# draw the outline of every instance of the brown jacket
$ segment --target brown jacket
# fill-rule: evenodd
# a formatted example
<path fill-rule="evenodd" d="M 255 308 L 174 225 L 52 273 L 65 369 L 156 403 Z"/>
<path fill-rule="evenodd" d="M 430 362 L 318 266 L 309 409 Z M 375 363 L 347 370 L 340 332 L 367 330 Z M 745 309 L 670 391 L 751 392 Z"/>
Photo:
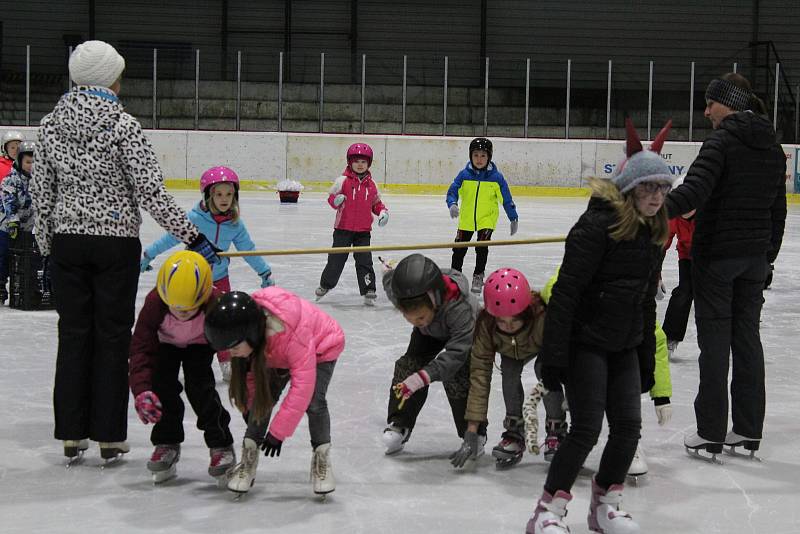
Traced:
<path fill-rule="evenodd" d="M 493 367 L 496 353 L 500 353 L 502 357 L 511 358 L 517 360 L 525 360 L 530 359 L 537 355 L 542 345 L 545 313 L 543 311 L 534 316 L 534 319 L 519 332 L 513 336 L 502 332 L 489 321 L 483 321 L 479 315 L 476 327 L 471 354 L 470 367 L 470 387 L 465 418 L 469 421 L 486 422 Z"/>

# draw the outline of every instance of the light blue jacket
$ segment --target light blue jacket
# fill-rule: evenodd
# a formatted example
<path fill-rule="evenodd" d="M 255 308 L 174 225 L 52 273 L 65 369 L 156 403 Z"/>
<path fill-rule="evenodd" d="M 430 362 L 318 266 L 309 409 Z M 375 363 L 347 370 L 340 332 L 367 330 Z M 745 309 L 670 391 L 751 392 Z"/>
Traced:
<path fill-rule="evenodd" d="M 221 223 L 217 223 L 210 212 L 202 208 L 200 202 L 187 214 L 189 219 L 212 243 L 223 251 L 228 251 L 232 242 L 237 250 L 242 251 L 254 250 L 255 246 L 241 218 L 236 222 L 228 220 Z M 145 249 L 145 254 L 152 259 L 181 242 L 171 234 L 167 233 Z M 271 268 L 261 256 L 246 256 L 245 260 L 257 274 L 261 275 L 265 272 L 271 272 Z M 217 281 L 228 276 L 228 266 L 231 258 L 222 257 L 220 262 L 213 264 L 213 280 Z"/>

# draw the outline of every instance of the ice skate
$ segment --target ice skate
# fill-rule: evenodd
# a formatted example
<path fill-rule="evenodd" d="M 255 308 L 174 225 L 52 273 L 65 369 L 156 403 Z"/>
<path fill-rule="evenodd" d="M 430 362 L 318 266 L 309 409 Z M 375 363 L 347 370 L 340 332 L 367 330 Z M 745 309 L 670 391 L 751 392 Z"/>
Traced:
<path fill-rule="evenodd" d="M 208 470 L 208 474 L 212 477 L 220 479 L 222 477 L 227 485 L 227 479 L 226 474 L 233 468 L 236 463 L 236 455 L 232 446 L 225 447 L 211 448 L 209 452 L 210 456 L 210 460 Z"/>
<path fill-rule="evenodd" d="M 749 438 L 739 435 L 731 431 L 726 434 L 724 445 L 729 448 L 724 451 L 730 455 L 748 458 L 752 460 L 761 461 L 759 457 L 755 455 L 759 448 L 761 440 Z M 749 454 L 741 453 L 735 449 L 740 446 L 745 450 L 750 452 Z"/>
<path fill-rule="evenodd" d="M 231 491 L 241 495 L 248 492 L 254 483 L 259 457 L 259 451 L 258 444 L 253 440 L 249 438 L 244 438 L 244 442 L 242 450 L 241 461 L 236 465 L 231 473 L 226 487 Z"/>
<path fill-rule="evenodd" d="M 720 460 L 717 459 L 717 455 L 723 451 L 723 443 L 710 441 L 703 438 L 697 433 L 691 435 L 684 438 L 684 446 L 689 454 L 713 463 L 722 464 Z M 706 451 L 710 456 L 703 455 L 700 451 Z"/>
<path fill-rule="evenodd" d="M 99 442 L 101 457 L 104 461 L 103 465 L 100 467 L 107 467 L 113 465 L 119 461 L 125 453 L 130 452 L 130 447 L 125 441 L 118 442 Z"/>
<path fill-rule="evenodd" d="M 646 460 L 645 455 L 640 443 L 639 443 L 628 471 L 627 476 L 634 478 L 634 483 L 638 485 L 638 477 L 645 475 L 648 471 L 648 466 Z"/>
<path fill-rule="evenodd" d="M 315 301 L 318 301 L 323 297 L 329 292 L 329 289 L 319 286 L 315 291 L 316 298 Z"/>
<path fill-rule="evenodd" d="M 630 514 L 621 510 L 622 493 L 624 488 L 622 484 L 611 485 L 606 491 L 599 487 L 593 477 L 592 482 L 592 496 L 587 520 L 591 531 L 603 534 L 638 534 L 640 530 L 638 524 L 634 522 Z"/>
<path fill-rule="evenodd" d="M 231 368 L 231 361 L 219 361 L 219 365 L 223 381 L 226 383 L 230 383 L 232 371 Z"/>
<path fill-rule="evenodd" d="M 368 306 L 374 306 L 377 295 L 375 291 L 373 290 L 369 290 L 365 293 L 364 298 L 364 304 Z"/>
<path fill-rule="evenodd" d="M 680 342 L 675 340 L 667 340 L 668 356 L 668 360 L 671 361 L 675 361 L 674 354 Z"/>
<path fill-rule="evenodd" d="M 546 420 L 546 431 L 547 433 L 544 444 L 544 461 L 551 462 L 557 451 L 567 432 L 567 424 L 564 420 L 551 419 Z"/>
<path fill-rule="evenodd" d="M 492 456 L 496 459 L 496 469 L 506 469 L 511 467 L 520 462 L 523 456 L 525 445 L 524 439 L 522 435 L 514 431 L 507 431 L 502 434 L 500 442 L 492 449 Z"/>
<path fill-rule="evenodd" d="M 336 490 L 336 483 L 329 456 L 330 448 L 330 443 L 325 443 L 315 448 L 312 457 L 310 474 L 313 490 L 315 494 L 324 496 Z"/>
<path fill-rule="evenodd" d="M 395 423 L 391 423 L 384 429 L 382 437 L 386 448 L 385 455 L 392 455 L 401 451 L 408 440 L 410 436 L 410 430 L 399 426 Z"/>
<path fill-rule="evenodd" d="M 180 457 L 180 444 L 161 444 L 156 446 L 147 465 L 147 469 L 151 472 L 153 483 L 158 484 L 165 482 L 177 476 L 176 465 Z"/>
<path fill-rule="evenodd" d="M 570 493 L 559 490 L 552 496 L 545 490 L 538 502 L 533 517 L 528 521 L 525 534 L 568 534 L 570 531 L 564 520 L 567 513 L 566 506 L 573 497 Z"/>
<path fill-rule="evenodd" d="M 482 290 L 484 283 L 484 274 L 482 273 L 480 274 L 474 274 L 472 279 L 471 292 L 475 294 L 480 294 Z"/>
<path fill-rule="evenodd" d="M 70 468 L 71 466 L 81 462 L 83 459 L 84 452 L 89 448 L 88 439 L 83 439 L 79 440 L 63 440 L 64 456 L 68 458 L 65 467 Z"/>

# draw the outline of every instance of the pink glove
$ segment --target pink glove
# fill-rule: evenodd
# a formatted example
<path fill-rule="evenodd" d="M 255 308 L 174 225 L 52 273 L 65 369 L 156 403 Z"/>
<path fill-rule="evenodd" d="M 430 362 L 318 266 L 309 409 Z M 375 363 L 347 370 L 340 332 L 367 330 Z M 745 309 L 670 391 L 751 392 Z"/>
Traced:
<path fill-rule="evenodd" d="M 409 376 L 402 382 L 396 385 L 395 388 L 399 396 L 405 399 L 407 399 L 420 389 L 429 385 L 430 381 L 429 375 L 423 370 L 421 370 Z"/>
<path fill-rule="evenodd" d="M 141 421 L 145 424 L 152 423 L 156 423 L 161 420 L 162 413 L 161 411 L 162 405 L 157 395 L 152 391 L 148 390 L 140 393 L 135 398 L 135 408 Z"/>

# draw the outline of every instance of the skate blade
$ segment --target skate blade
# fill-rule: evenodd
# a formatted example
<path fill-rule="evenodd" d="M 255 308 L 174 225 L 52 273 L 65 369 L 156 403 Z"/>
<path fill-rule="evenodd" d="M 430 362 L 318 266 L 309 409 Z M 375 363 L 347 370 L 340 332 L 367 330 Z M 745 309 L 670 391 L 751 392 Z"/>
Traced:
<path fill-rule="evenodd" d="M 730 456 L 744 458 L 749 460 L 758 462 L 762 462 L 761 458 L 755 455 L 756 451 L 754 450 L 750 450 L 749 453 L 745 453 L 737 451 L 736 448 L 742 445 L 726 445 L 726 448 L 723 448 L 723 451 Z"/>
<path fill-rule="evenodd" d="M 710 457 L 700 453 L 700 450 L 706 450 L 703 448 L 693 449 L 685 445 L 685 448 L 690 457 L 695 457 L 713 464 L 720 465 L 724 463 L 717 458 L 717 453 L 709 453 Z"/>
<path fill-rule="evenodd" d="M 121 461 L 124 453 L 120 452 L 113 457 L 103 458 L 103 462 L 100 466 L 101 470 L 118 465 Z"/>
<path fill-rule="evenodd" d="M 627 476 L 633 483 L 633 485 L 638 487 L 639 485 L 640 479 L 644 479 L 646 472 L 644 473 L 638 473 L 634 474 L 628 473 Z"/>
<path fill-rule="evenodd" d="M 333 493 L 336 490 L 332 490 L 328 492 L 314 492 L 319 501 L 323 503 L 327 502 L 328 498 L 329 495 Z"/>
<path fill-rule="evenodd" d="M 177 476 L 177 470 L 175 465 L 174 465 L 164 471 L 156 472 L 152 472 L 152 480 L 154 485 L 161 484 L 170 480 Z"/>
<path fill-rule="evenodd" d="M 84 455 L 84 450 L 79 450 L 76 455 L 67 457 L 65 465 L 65 469 L 69 469 L 73 466 L 83 463 Z"/>
<path fill-rule="evenodd" d="M 497 470 L 503 470 L 508 469 L 516 465 L 521 461 L 522 457 L 517 458 L 505 459 L 496 459 L 495 466 Z"/>
<path fill-rule="evenodd" d="M 375 305 L 374 299 L 365 299 L 364 301 L 364 305 L 370 307 L 374 307 Z"/>

